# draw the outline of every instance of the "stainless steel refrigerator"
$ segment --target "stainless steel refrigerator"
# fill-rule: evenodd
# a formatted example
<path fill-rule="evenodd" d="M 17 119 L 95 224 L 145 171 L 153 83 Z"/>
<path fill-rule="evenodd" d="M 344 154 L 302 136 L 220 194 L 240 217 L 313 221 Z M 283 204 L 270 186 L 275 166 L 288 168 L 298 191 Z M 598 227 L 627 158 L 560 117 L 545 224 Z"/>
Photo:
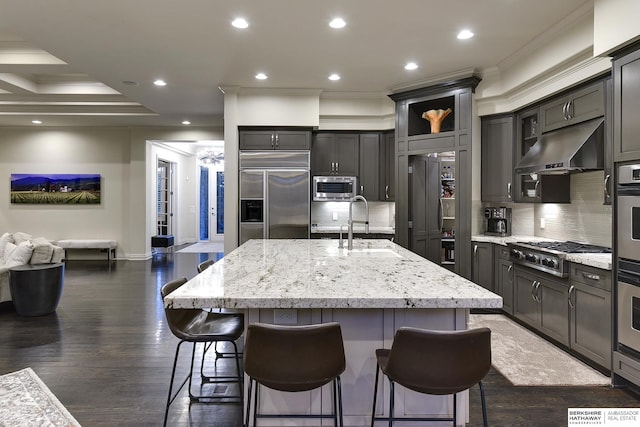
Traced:
<path fill-rule="evenodd" d="M 283 151 L 276 150 L 267 152 L 253 151 L 240 151 L 239 162 L 239 188 L 240 202 L 239 245 L 251 239 L 309 238 L 310 228 L 310 151 Z"/>

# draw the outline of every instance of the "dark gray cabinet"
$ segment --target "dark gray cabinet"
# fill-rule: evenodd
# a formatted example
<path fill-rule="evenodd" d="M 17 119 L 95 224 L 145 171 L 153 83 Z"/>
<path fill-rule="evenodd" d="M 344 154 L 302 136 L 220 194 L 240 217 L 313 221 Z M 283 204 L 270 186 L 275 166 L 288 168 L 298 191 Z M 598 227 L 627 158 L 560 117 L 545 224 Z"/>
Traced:
<path fill-rule="evenodd" d="M 578 89 L 559 97 L 553 99 L 540 106 L 541 115 L 542 133 L 546 132 L 595 118 L 603 116 L 605 107 L 604 96 L 604 86 L 602 81 L 600 81 Z"/>
<path fill-rule="evenodd" d="M 613 143 L 614 147 L 613 154 L 615 162 L 628 161 L 634 161 L 640 159 L 640 121 L 637 116 L 640 109 L 640 49 L 614 58 L 613 63 L 613 89 L 614 95 L 613 112 L 614 122 L 613 126 L 614 138 Z"/>
<path fill-rule="evenodd" d="M 523 158 L 539 138 L 541 134 L 539 123 L 539 108 L 537 107 L 516 113 L 516 130 L 515 151 L 514 168 L 519 162 Z M 516 202 L 525 202 L 529 203 L 538 201 L 536 196 L 537 192 L 536 184 L 536 180 L 528 174 L 514 175 L 515 187 L 513 194 Z"/>
<path fill-rule="evenodd" d="M 574 350 L 607 369 L 611 369 L 612 347 L 612 310 L 611 289 L 612 285 L 611 272 L 579 264 L 571 264 L 571 286 L 569 291 L 568 300 L 570 308 L 570 347 Z"/>
<path fill-rule="evenodd" d="M 473 282 L 493 292 L 496 292 L 494 281 L 494 272 L 493 270 L 494 264 L 493 260 L 494 256 L 492 243 L 474 241 L 472 244 L 473 251 L 472 258 L 473 267 L 472 272 Z"/>
<path fill-rule="evenodd" d="M 569 346 L 569 313 L 567 297 L 569 288 L 567 280 L 556 279 L 546 274 L 533 274 L 530 269 L 525 269 L 514 266 L 514 272 L 515 294 L 514 315 L 521 320 L 530 325 L 544 334 L 562 344 Z"/>
<path fill-rule="evenodd" d="M 319 132 L 314 135 L 311 147 L 311 167 L 312 175 L 329 175 L 358 176 L 359 172 L 359 133 L 345 133 Z"/>
<path fill-rule="evenodd" d="M 506 246 L 495 244 L 494 247 L 494 255 L 495 265 L 494 269 L 495 293 L 503 297 L 503 305 L 502 310 L 509 314 L 513 314 L 514 292 L 514 270 L 513 263 L 509 257 L 509 250 Z"/>
<path fill-rule="evenodd" d="M 239 146 L 240 150 L 309 150 L 311 146 L 311 131 L 304 129 L 297 130 L 291 129 L 239 129 Z"/>
<path fill-rule="evenodd" d="M 481 133 L 482 167 L 481 181 L 482 185 L 481 192 L 483 202 L 512 202 L 513 190 L 513 168 L 514 116 L 510 114 L 506 116 L 482 117 Z"/>
<path fill-rule="evenodd" d="M 613 167 L 613 139 L 614 141 L 613 126 L 614 121 L 613 112 L 613 82 L 611 76 L 605 80 L 605 117 L 604 146 L 603 167 L 604 171 L 603 192 L 603 204 L 611 206 L 613 190 L 613 177 L 612 173 Z"/>
<path fill-rule="evenodd" d="M 358 194 L 362 195 L 369 201 L 374 201 L 379 200 L 380 194 L 380 180 L 381 170 L 380 166 L 381 142 L 380 133 L 364 133 L 359 135 L 359 182 L 358 180 L 359 188 Z"/>
<path fill-rule="evenodd" d="M 394 132 L 386 132 L 382 134 L 380 161 L 380 193 L 379 200 L 384 201 L 395 201 L 395 173 L 396 169 L 395 146 L 395 136 Z"/>

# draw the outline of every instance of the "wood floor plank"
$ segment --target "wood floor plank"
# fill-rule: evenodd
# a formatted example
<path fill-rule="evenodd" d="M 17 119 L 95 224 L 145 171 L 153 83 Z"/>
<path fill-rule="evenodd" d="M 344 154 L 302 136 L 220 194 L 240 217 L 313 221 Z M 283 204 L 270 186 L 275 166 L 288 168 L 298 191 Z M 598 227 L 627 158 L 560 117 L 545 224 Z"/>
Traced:
<path fill-rule="evenodd" d="M 196 275 L 196 265 L 214 254 L 173 253 L 159 255 L 147 261 L 116 261 L 109 269 L 105 262 L 71 261 L 66 265 L 63 297 L 55 314 L 38 317 L 18 317 L 10 303 L 0 304 L 0 373 L 7 373 L 30 366 L 83 426 L 156 426 L 162 423 L 175 348 L 178 341 L 167 328 L 159 292 L 163 283 L 176 278 Z M 640 407 L 638 396 L 625 390 L 605 387 L 515 387 L 493 369 L 485 380 L 489 420 L 491 426 L 566 426 L 568 407 Z M 203 405 L 191 404 L 184 393 L 171 406 L 169 426 L 188 426 L 238 427 L 242 425 L 241 406 L 236 404 Z M 482 422 L 478 389 L 471 389 L 470 426 L 479 426 Z M 185 376 L 189 361 L 185 350 L 178 373 Z M 220 367 L 228 372 L 233 367 L 230 360 L 221 360 Z"/>

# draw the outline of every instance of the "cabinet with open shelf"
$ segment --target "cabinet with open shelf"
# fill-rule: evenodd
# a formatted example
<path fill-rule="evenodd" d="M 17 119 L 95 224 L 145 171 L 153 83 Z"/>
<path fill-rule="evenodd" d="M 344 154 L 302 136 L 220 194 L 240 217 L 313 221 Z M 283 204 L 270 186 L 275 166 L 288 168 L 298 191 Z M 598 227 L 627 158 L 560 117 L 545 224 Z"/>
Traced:
<path fill-rule="evenodd" d="M 455 207 L 455 178 L 456 174 L 454 153 L 452 152 L 450 157 L 443 157 L 440 164 L 440 216 L 441 220 L 440 224 L 441 238 L 441 265 L 451 269 L 455 264 L 455 228 L 456 222 Z"/>

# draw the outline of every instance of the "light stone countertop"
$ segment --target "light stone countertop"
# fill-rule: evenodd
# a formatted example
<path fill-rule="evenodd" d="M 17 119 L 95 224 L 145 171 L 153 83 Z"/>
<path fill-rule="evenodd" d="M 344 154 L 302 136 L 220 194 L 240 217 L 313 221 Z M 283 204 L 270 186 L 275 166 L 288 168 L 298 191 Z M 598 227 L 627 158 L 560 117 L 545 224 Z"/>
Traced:
<path fill-rule="evenodd" d="M 590 266 L 606 270 L 612 270 L 612 255 L 599 253 L 594 254 L 566 253 L 566 259 L 571 262 Z M 517 235 L 504 237 L 484 235 L 472 235 L 472 241 L 495 243 L 495 244 L 506 245 L 509 243 L 533 241 L 554 241 L 554 239 L 543 238 L 539 237 L 523 235 Z"/>
<path fill-rule="evenodd" d="M 388 240 L 368 239 L 354 241 L 354 251 L 337 248 L 337 240 L 317 239 L 271 240 L 250 240 L 195 277 L 164 299 L 166 308 L 201 308 L 216 307 L 240 309 L 257 308 L 455 308 L 502 308 L 502 298 L 462 277 L 411 252 Z"/>

